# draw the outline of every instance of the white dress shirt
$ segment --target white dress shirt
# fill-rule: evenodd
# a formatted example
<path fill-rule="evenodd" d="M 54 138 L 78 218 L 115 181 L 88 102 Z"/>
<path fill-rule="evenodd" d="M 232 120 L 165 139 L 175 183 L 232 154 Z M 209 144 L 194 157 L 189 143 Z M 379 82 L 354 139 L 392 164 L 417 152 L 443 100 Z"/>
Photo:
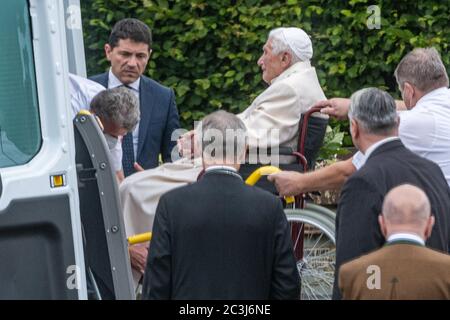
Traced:
<path fill-rule="evenodd" d="M 400 121 L 399 132 L 399 136 L 404 145 L 413 152 L 421 156 L 438 164 L 443 172 L 448 184 L 450 185 L 450 90 L 447 88 L 439 88 L 423 96 L 411 110 L 399 112 Z M 364 164 L 367 157 L 359 152 L 353 157 L 353 163 L 358 170 Z"/>
<path fill-rule="evenodd" d="M 73 74 L 69 73 L 69 87 L 71 99 L 71 104 L 72 116 L 73 118 L 77 115 L 79 111 L 84 110 L 90 110 L 90 105 L 92 100 L 97 94 L 105 89 L 102 85 L 98 84 L 98 83 L 83 77 Z"/>
<path fill-rule="evenodd" d="M 124 84 L 115 76 L 110 68 L 109 72 L 108 81 L 108 89 L 124 86 Z M 132 134 L 133 136 L 133 144 L 134 158 L 136 162 L 137 160 L 138 141 L 139 135 L 139 122 L 138 122 Z M 140 80 L 140 76 L 136 81 L 127 85 L 132 91 L 134 95 L 135 95 L 139 103 L 139 94 Z"/>
<path fill-rule="evenodd" d="M 414 108 L 408 111 L 399 112 L 400 120 L 399 135 L 405 146 L 415 153 L 434 162 L 440 166 L 449 185 L 450 185 L 450 90 L 447 88 L 441 88 L 428 93 L 419 100 Z"/>
<path fill-rule="evenodd" d="M 97 94 L 105 89 L 104 87 L 96 82 L 80 76 L 69 73 L 69 86 L 71 98 L 71 102 L 72 116 L 75 117 L 79 111 L 83 110 L 90 110 L 90 105 L 92 100 Z M 117 143 L 112 149 L 109 149 L 111 157 L 110 159 L 111 163 L 111 166 L 115 172 L 122 170 L 122 150 L 121 143 Z"/>

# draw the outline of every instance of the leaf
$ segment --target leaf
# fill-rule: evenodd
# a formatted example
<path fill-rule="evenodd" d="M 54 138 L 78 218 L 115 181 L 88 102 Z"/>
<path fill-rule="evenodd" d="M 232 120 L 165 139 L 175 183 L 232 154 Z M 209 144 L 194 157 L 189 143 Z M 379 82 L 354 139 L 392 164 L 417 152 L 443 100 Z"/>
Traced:
<path fill-rule="evenodd" d="M 346 17 L 349 17 L 353 15 L 352 11 L 350 10 L 341 10 L 340 13 Z"/>
<path fill-rule="evenodd" d="M 178 97 L 183 97 L 186 93 L 190 91 L 190 90 L 189 86 L 184 85 L 180 85 L 175 88 L 175 92 L 176 91 Z"/>
<path fill-rule="evenodd" d="M 232 70 L 227 71 L 224 76 L 224 77 L 228 78 L 233 77 L 236 73 L 236 71 Z"/>
<path fill-rule="evenodd" d="M 209 80 L 207 79 L 198 79 L 194 80 L 194 83 L 202 87 L 203 90 L 205 90 L 209 89 L 211 84 Z"/>

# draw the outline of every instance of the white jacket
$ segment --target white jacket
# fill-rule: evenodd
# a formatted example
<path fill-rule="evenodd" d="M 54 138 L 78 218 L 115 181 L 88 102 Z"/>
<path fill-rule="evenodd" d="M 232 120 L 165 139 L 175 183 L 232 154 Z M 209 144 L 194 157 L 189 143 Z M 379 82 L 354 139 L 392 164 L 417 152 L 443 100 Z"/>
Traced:
<path fill-rule="evenodd" d="M 248 131 L 250 147 L 264 147 L 279 146 L 292 147 L 296 151 L 299 129 L 299 122 L 301 114 L 305 112 L 315 103 L 326 98 L 318 80 L 315 68 L 311 66 L 310 61 L 306 61 L 296 63 L 280 74 L 277 78 L 273 79 L 270 86 L 256 98 L 250 106 L 245 111 L 238 115 L 245 124 Z M 270 135 L 267 130 L 272 130 L 279 129 L 279 140 L 269 139 Z M 326 117 L 324 114 L 319 116 Z"/>

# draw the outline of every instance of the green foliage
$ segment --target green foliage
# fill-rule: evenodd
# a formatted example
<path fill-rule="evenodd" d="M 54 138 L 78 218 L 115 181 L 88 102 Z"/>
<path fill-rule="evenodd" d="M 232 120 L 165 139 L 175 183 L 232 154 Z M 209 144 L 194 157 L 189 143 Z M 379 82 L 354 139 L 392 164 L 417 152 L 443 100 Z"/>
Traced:
<path fill-rule="evenodd" d="M 342 148 L 345 132 L 341 131 L 341 125 L 337 123 L 334 127 L 328 126 L 326 132 L 324 139 L 323 145 L 321 149 L 317 158 L 318 161 L 331 160 L 335 160 L 338 155 L 344 155 L 348 153 L 348 151 Z"/>
<path fill-rule="evenodd" d="M 244 110 L 264 87 L 257 61 L 269 31 L 278 26 L 295 26 L 303 28 L 312 38 L 314 49 L 313 63 L 316 67 L 321 84 L 328 97 L 346 97 L 361 87 L 373 86 L 389 90 L 395 97 L 399 96 L 393 73 L 398 62 L 412 48 L 422 46 L 434 46 L 441 52 L 445 65 L 450 65 L 448 46 L 450 42 L 450 29 L 448 23 L 450 8 L 448 1 L 433 1 L 382 0 L 376 1 L 381 11 L 381 28 L 370 30 L 366 24 L 371 13 L 366 10 L 374 1 L 362 0 L 339 1 L 311 0 L 264 1 L 260 0 L 219 0 L 215 1 L 195 0 L 191 2 L 179 0 L 82 0 L 82 9 L 88 71 L 90 75 L 107 70 L 108 64 L 104 57 L 103 47 L 115 22 L 126 17 L 135 17 L 147 23 L 153 31 L 153 54 L 146 74 L 164 84 L 174 88 L 183 126 L 190 129 L 194 121 L 215 110 L 222 108 L 236 113 Z M 350 141 L 347 133 L 343 139 L 346 146 Z"/>

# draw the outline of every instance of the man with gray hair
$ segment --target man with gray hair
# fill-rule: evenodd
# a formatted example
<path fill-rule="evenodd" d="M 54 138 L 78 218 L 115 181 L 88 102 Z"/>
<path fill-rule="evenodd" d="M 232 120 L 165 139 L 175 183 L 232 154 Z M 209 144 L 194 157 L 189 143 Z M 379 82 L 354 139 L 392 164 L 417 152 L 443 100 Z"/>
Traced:
<path fill-rule="evenodd" d="M 382 214 L 378 215 L 378 220 L 382 234 L 386 240 L 385 246 L 369 254 L 346 263 L 341 266 L 339 274 L 339 285 L 343 299 L 359 300 L 363 299 L 414 300 L 433 299 L 450 300 L 450 256 L 425 247 L 425 241 L 431 235 L 435 217 L 431 213 L 430 203 L 425 193 L 417 187 L 409 184 L 403 184 L 392 189 L 386 196 L 383 203 Z"/>
<path fill-rule="evenodd" d="M 91 104 L 94 99 L 99 93 L 104 91 L 105 87 L 89 79 L 73 74 L 69 73 L 69 82 L 70 100 L 72 115 L 74 118 L 81 110 L 88 110 L 96 114 L 102 123 L 100 126 L 104 129 L 104 135 L 107 142 L 111 157 L 111 165 L 120 183 L 124 178 L 124 174 L 122 168 L 122 135 L 132 131 L 140 117 L 140 113 L 137 98 L 133 98 L 129 93 L 124 90 L 107 91 L 109 93 L 100 95 L 96 100 L 93 109 Z"/>
<path fill-rule="evenodd" d="M 395 101 L 387 92 L 374 88 L 368 88 L 357 91 L 352 95 L 349 109 L 350 131 L 354 145 L 364 154 L 365 164 L 347 180 L 342 190 L 336 217 L 336 277 L 340 267 L 343 263 L 381 247 L 385 241 L 376 220 L 381 210 L 384 197 L 389 190 L 398 185 L 407 183 L 415 185 L 425 191 L 430 201 L 433 214 L 436 222 L 430 237 L 427 241 L 427 245 L 432 248 L 447 252 L 449 247 L 450 217 L 450 189 L 441 170 L 438 165 L 408 150 L 398 137 L 398 129 L 399 121 L 396 111 Z M 333 298 L 339 298 L 339 292 L 336 280 Z"/>
<path fill-rule="evenodd" d="M 173 190 L 161 196 L 156 212 L 143 286 L 143 299 L 206 299 L 210 300 L 219 299 L 298 299 L 300 293 L 299 276 L 293 252 L 289 226 L 280 199 L 258 188 L 247 186 L 237 171 L 245 156 L 246 144 L 244 123 L 234 115 L 223 111 L 217 111 L 203 119 L 201 130 L 195 135 L 202 146 L 202 156 L 205 172 L 199 182 Z"/>
<path fill-rule="evenodd" d="M 224 111 L 218 111 L 211 114 L 198 124 L 196 130 L 197 144 L 201 149 L 200 153 L 202 157 L 203 167 L 207 164 L 212 165 L 221 165 L 228 162 L 234 169 L 238 170 L 240 166 L 245 160 L 247 141 L 247 136 L 245 124 L 240 120 L 231 114 Z"/>
<path fill-rule="evenodd" d="M 97 116 L 100 120 L 103 131 L 110 153 L 111 166 L 118 177 L 119 182 L 123 180 L 122 161 L 122 150 L 120 146 L 122 137 L 133 130 L 139 121 L 140 117 L 139 105 L 137 99 L 127 88 L 119 87 L 120 88 L 107 89 L 98 93 L 92 100 L 90 106 L 90 111 Z"/>
<path fill-rule="evenodd" d="M 397 108 L 400 117 L 399 136 L 407 148 L 419 155 L 437 163 L 444 173 L 448 184 L 450 185 L 450 127 L 448 123 L 450 119 L 450 98 L 449 81 L 445 67 L 437 50 L 433 48 L 416 48 L 405 56 L 400 62 L 395 71 L 395 76 L 404 102 L 397 101 Z M 318 190 L 324 190 L 341 187 L 347 178 L 364 164 L 365 158 L 362 153 L 358 153 L 351 159 L 342 161 L 314 172 L 303 174 L 292 172 L 283 172 L 270 177 L 274 182 L 282 195 L 289 195 Z M 333 98 L 315 104 L 326 108 L 321 111 L 342 120 L 347 117 L 350 100 L 341 98 Z"/>

